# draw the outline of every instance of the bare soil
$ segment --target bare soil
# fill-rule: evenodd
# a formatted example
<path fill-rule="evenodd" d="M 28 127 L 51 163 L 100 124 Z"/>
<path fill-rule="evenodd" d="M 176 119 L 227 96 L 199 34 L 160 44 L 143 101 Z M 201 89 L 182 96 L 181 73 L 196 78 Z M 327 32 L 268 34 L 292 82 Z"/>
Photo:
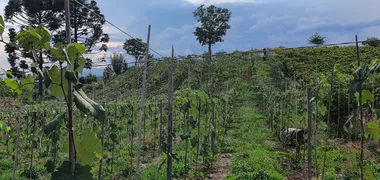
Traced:
<path fill-rule="evenodd" d="M 210 169 L 208 173 L 207 179 L 214 180 L 221 180 L 225 179 L 232 168 L 232 154 L 221 154 L 218 158 L 216 162 L 214 164 Z"/>

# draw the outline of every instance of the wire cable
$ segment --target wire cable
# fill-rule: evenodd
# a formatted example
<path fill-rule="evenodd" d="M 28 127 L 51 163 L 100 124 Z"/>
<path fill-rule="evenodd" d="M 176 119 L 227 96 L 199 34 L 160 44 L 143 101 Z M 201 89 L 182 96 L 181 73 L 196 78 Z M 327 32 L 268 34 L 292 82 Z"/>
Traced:
<path fill-rule="evenodd" d="M 160 56 L 161 57 L 165 57 L 159 53 L 142 42 L 136 40 L 136 38 L 135 38 L 131 35 L 114 24 L 108 20 L 103 16 L 98 13 L 94 12 L 94 11 L 83 4 L 77 1 L 78 0 L 72 0 L 82 6 L 88 10 L 92 12 L 98 16 L 98 17 L 103 18 L 106 22 L 120 31 L 131 38 L 132 39 L 148 48 L 153 52 Z"/>

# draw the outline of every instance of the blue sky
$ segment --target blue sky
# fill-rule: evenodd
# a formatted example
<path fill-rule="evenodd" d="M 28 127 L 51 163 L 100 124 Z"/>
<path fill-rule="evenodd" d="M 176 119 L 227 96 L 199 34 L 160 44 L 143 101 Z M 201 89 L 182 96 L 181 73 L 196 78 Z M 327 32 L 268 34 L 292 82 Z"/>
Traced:
<path fill-rule="evenodd" d="M 327 43 L 334 43 L 354 40 L 354 34 L 358 35 L 360 40 L 370 37 L 379 37 L 380 31 L 380 14 L 378 10 L 380 0 L 315 0 L 311 1 L 299 0 L 137 0 L 97 0 L 102 12 L 108 20 L 112 22 L 135 37 L 139 37 L 145 41 L 148 23 L 152 25 L 151 47 L 164 56 L 169 56 L 171 51 L 171 45 L 175 45 L 175 55 L 200 54 L 207 50 L 207 47 L 201 47 L 192 33 L 197 23 L 191 13 L 201 4 L 213 4 L 220 7 L 227 8 L 232 12 L 231 28 L 227 33 L 223 43 L 216 44 L 213 48 L 214 52 L 223 50 L 229 52 L 236 50 L 248 50 L 252 48 L 257 48 L 285 46 L 290 47 L 306 45 L 308 37 L 315 32 L 327 37 Z M 108 24 L 103 27 L 105 32 L 110 34 L 111 40 L 109 44 L 110 51 L 105 54 L 92 55 L 93 59 L 104 55 L 108 57 L 112 51 L 122 51 L 122 44 L 128 37 Z M 2 46 L 0 49 L 0 68 L 6 68 L 7 64 Z M 8 0 L 0 0 L 0 7 L 4 7 Z M 102 69 L 94 69 L 95 74 L 101 74 Z M 128 62 L 133 60 L 128 57 Z M 0 14 L 4 13 L 0 9 Z"/>

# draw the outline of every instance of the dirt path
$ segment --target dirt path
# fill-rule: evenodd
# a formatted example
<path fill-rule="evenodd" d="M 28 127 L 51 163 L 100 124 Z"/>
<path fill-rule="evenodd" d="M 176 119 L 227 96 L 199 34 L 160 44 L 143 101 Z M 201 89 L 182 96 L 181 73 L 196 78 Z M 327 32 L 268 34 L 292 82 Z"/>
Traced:
<path fill-rule="evenodd" d="M 216 162 L 214 164 L 210 169 L 209 172 L 208 179 L 215 180 L 221 180 L 225 179 L 232 168 L 232 154 L 221 154 L 218 158 Z"/>

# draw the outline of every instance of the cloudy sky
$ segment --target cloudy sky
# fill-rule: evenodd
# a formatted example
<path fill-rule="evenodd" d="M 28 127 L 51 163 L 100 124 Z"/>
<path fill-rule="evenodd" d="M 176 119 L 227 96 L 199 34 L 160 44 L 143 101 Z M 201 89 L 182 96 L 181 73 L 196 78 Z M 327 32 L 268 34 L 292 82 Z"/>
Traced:
<path fill-rule="evenodd" d="M 252 48 L 258 48 L 283 46 L 292 47 L 306 45 L 308 37 L 315 32 L 327 37 L 327 43 L 334 43 L 354 40 L 354 34 L 358 35 L 360 40 L 370 37 L 380 37 L 380 14 L 378 10 L 380 4 L 380 0 L 315 0 L 311 1 L 299 0 L 137 0 L 97 0 L 101 10 L 107 19 L 135 37 L 139 37 L 145 41 L 148 23 L 152 25 L 151 48 L 165 56 L 170 55 L 172 45 L 174 45 L 176 55 L 198 54 L 206 51 L 208 47 L 201 47 L 192 33 L 197 23 L 192 14 L 198 5 L 205 4 L 212 4 L 228 9 L 232 12 L 231 27 L 224 39 L 225 41 L 214 46 L 214 52 L 222 50 L 229 52 L 236 50 L 248 50 Z M 122 51 L 122 44 L 128 37 L 109 25 L 105 25 L 104 31 L 110 34 L 111 41 L 108 45 L 111 51 Z M 0 49 L 0 68 L 8 68 L 6 57 L 1 44 Z M 4 7 L 8 0 L 0 0 L 0 8 Z M 101 69 L 93 70 L 100 74 Z M 0 14 L 4 14 L 2 8 Z M 102 56 L 101 53 L 95 56 Z"/>

